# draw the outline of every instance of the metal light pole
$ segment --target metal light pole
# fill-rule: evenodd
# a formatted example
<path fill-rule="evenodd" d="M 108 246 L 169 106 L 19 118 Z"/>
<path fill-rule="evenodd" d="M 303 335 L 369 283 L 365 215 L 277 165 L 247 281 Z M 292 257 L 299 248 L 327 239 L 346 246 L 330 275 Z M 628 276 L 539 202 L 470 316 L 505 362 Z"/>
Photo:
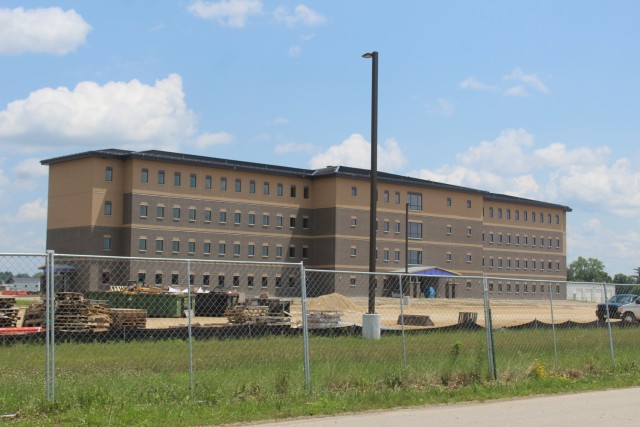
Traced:
<path fill-rule="evenodd" d="M 378 51 L 362 54 L 363 58 L 372 58 L 372 91 L 371 114 L 371 153 L 370 218 L 370 232 L 369 236 L 370 240 L 369 251 L 369 273 L 376 273 L 376 231 L 377 214 L 376 210 L 377 204 L 377 136 L 378 90 Z M 369 282 L 368 314 L 375 314 L 375 303 L 376 281 L 375 274 L 371 274 Z"/>

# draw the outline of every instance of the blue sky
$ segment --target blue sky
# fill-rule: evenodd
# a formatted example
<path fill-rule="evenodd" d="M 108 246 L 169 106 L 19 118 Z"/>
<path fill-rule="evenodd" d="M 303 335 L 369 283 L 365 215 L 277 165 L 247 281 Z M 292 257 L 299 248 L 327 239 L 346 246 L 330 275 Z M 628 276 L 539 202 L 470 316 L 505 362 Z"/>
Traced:
<path fill-rule="evenodd" d="M 636 1 L 455 1 L 277 1 L 257 0 L 191 1 L 5 1 L 0 2 L 0 199 L 0 252 L 28 252 L 45 250 L 47 183 L 47 169 L 39 165 L 41 159 L 99 148 L 158 149 L 298 167 L 316 167 L 338 164 L 369 168 L 371 63 L 360 55 L 373 50 L 379 51 L 379 170 L 568 205 L 568 262 L 580 256 L 600 258 L 609 274 L 631 274 L 640 264 L 640 162 L 639 77 L 640 3 Z"/>

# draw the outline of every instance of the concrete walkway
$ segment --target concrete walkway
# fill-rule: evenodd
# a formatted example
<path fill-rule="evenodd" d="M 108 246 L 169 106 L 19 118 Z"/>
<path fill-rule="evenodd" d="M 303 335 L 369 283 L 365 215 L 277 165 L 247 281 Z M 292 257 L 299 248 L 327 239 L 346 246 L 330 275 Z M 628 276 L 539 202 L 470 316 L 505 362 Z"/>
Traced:
<path fill-rule="evenodd" d="M 446 405 L 440 405 L 417 408 L 370 412 L 328 417 L 301 418 L 276 422 L 245 424 L 247 425 L 265 427 L 366 427 L 421 427 L 425 426 L 444 427 L 486 427 L 505 426 L 528 427 L 553 426 L 572 427 L 614 427 L 640 426 L 640 416 L 637 412 L 640 405 L 640 388 L 627 388 L 614 390 L 514 399 Z"/>

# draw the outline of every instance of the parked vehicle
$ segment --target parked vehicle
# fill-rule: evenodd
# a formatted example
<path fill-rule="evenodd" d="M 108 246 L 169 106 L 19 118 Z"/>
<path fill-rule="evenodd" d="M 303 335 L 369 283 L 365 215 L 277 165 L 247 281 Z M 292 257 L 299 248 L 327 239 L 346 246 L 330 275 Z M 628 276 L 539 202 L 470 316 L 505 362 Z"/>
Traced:
<path fill-rule="evenodd" d="M 624 313 L 621 309 L 622 306 L 639 301 L 639 296 L 632 294 L 617 294 L 608 299 L 606 303 L 602 303 L 597 305 L 596 315 L 599 321 L 604 322 L 607 318 L 607 305 L 608 307 L 608 313 L 611 319 L 621 319 Z M 640 313 L 638 313 L 637 318 L 640 318 Z"/>
<path fill-rule="evenodd" d="M 622 313 L 621 318 L 623 322 L 629 323 L 634 322 L 640 318 L 640 297 L 633 302 L 624 305 L 619 308 L 619 311 Z"/>

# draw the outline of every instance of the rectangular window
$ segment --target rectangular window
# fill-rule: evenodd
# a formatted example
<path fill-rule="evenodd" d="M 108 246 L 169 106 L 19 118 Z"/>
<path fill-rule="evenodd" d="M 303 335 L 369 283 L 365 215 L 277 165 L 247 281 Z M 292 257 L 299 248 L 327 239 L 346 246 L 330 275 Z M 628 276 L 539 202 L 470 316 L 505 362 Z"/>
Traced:
<path fill-rule="evenodd" d="M 401 200 L 401 196 L 400 192 L 395 192 L 395 204 L 398 205 L 399 205 Z"/>
<path fill-rule="evenodd" d="M 447 225 L 446 228 L 446 233 L 447 235 L 451 235 L 452 233 L 452 227 L 451 225 Z"/>
<path fill-rule="evenodd" d="M 174 285 L 178 285 L 179 283 L 179 275 L 175 273 L 171 274 L 171 284 Z"/>
<path fill-rule="evenodd" d="M 357 248 L 352 246 L 350 249 L 350 256 L 353 257 L 357 256 Z"/>
<path fill-rule="evenodd" d="M 157 206 L 156 211 L 156 217 L 159 219 L 163 219 L 164 217 L 165 210 L 164 206 Z"/>
<path fill-rule="evenodd" d="M 262 219 L 262 225 L 264 226 L 268 226 L 270 221 L 269 220 L 269 215 L 267 214 L 263 214 Z"/>
<path fill-rule="evenodd" d="M 241 253 L 241 248 L 239 243 L 234 243 L 233 248 L 233 252 L 234 256 L 239 256 Z"/>
<path fill-rule="evenodd" d="M 471 263 L 472 261 L 472 255 L 468 253 L 466 256 L 466 261 L 467 263 Z"/>
<path fill-rule="evenodd" d="M 237 178 L 236 180 L 235 178 L 235 192 L 241 192 L 241 186 L 242 188 L 241 179 Z"/>
<path fill-rule="evenodd" d="M 421 223 L 413 222 L 409 222 L 408 224 L 409 228 L 408 232 L 409 236 L 407 237 L 411 238 L 416 239 L 421 239 L 422 237 L 422 228 L 423 224 Z"/>
<path fill-rule="evenodd" d="M 290 228 L 295 228 L 296 224 L 296 217 L 290 217 Z"/>
<path fill-rule="evenodd" d="M 395 261 L 398 262 L 400 261 L 401 257 L 401 255 L 400 250 L 395 250 Z"/>
<path fill-rule="evenodd" d="M 254 226 L 255 224 L 256 218 L 255 214 L 251 213 L 249 214 L 248 215 L 248 223 L 250 226 Z"/>
<path fill-rule="evenodd" d="M 155 279 L 154 281 L 156 285 L 161 285 L 163 282 L 163 278 L 161 273 L 156 273 L 155 275 Z"/>
<path fill-rule="evenodd" d="M 466 202 L 466 206 L 469 210 L 472 206 L 472 204 L 471 200 L 467 200 Z"/>
<path fill-rule="evenodd" d="M 307 186 L 306 185 L 303 189 L 303 198 L 305 199 L 309 199 L 309 187 Z"/>
<path fill-rule="evenodd" d="M 291 185 L 290 190 L 290 197 L 295 198 L 296 196 L 296 187 L 295 185 Z"/>
<path fill-rule="evenodd" d="M 225 284 L 225 276 L 223 275 L 219 275 L 218 278 L 218 286 L 224 288 Z"/>
<path fill-rule="evenodd" d="M 221 177 L 220 180 L 220 190 L 222 191 L 226 191 L 227 187 L 227 181 L 226 177 Z"/>
<path fill-rule="evenodd" d="M 220 211 L 219 214 L 219 222 L 222 223 L 226 223 L 227 215 L 226 211 Z"/>
<path fill-rule="evenodd" d="M 411 264 L 418 265 L 422 264 L 422 251 L 420 250 L 410 250 L 408 251 L 409 259 L 408 263 Z"/>
<path fill-rule="evenodd" d="M 178 253 L 180 250 L 180 243 L 178 240 L 174 240 L 173 242 L 172 240 L 172 252 L 174 253 Z"/>
<path fill-rule="evenodd" d="M 239 287 L 240 285 L 240 279 L 239 275 L 234 275 L 233 278 L 233 287 Z"/>
<path fill-rule="evenodd" d="M 195 174 L 190 174 L 190 177 L 189 184 L 191 188 L 196 188 L 197 184 L 197 175 Z"/>
<path fill-rule="evenodd" d="M 188 244 L 188 253 L 193 254 L 195 253 L 196 247 L 196 243 L 193 241 L 189 241 Z"/>
<path fill-rule="evenodd" d="M 165 173 L 163 170 L 159 170 L 158 172 L 157 179 L 157 183 L 160 185 L 164 185 L 165 183 Z"/>
<path fill-rule="evenodd" d="M 408 193 L 408 196 L 409 210 L 417 211 L 421 211 L 422 209 L 422 194 L 418 193 Z"/>
<path fill-rule="evenodd" d="M 237 212 L 235 212 L 234 215 L 234 224 L 238 225 L 239 224 L 241 223 L 241 213 Z"/>
<path fill-rule="evenodd" d="M 106 250 L 111 250 L 112 246 L 112 240 L 110 236 L 104 236 L 103 239 L 103 249 Z"/>
<path fill-rule="evenodd" d="M 398 234 L 401 232 L 401 224 L 400 222 L 396 222 L 395 225 L 395 233 Z"/>
<path fill-rule="evenodd" d="M 283 225 L 283 217 L 281 215 L 277 215 L 276 220 L 276 227 L 282 227 Z"/>
<path fill-rule="evenodd" d="M 247 287 L 249 288 L 253 288 L 254 284 L 254 276 L 247 276 Z"/>
<path fill-rule="evenodd" d="M 296 254 L 296 251 L 294 246 L 291 246 L 290 245 L 288 254 L 289 258 L 295 258 Z"/>
<path fill-rule="evenodd" d="M 209 274 L 205 274 L 204 273 L 202 282 L 203 286 L 208 287 L 210 286 L 210 276 Z"/>
<path fill-rule="evenodd" d="M 208 176 L 205 176 L 205 189 L 210 190 L 212 187 L 212 178 L 210 175 L 206 175 Z"/>
<path fill-rule="evenodd" d="M 102 284 L 109 284 L 110 282 L 110 272 L 106 271 L 103 271 L 102 274 Z"/>
<path fill-rule="evenodd" d="M 383 194 L 384 199 L 384 203 L 389 203 L 390 201 L 390 194 L 388 190 L 385 190 Z"/>
<path fill-rule="evenodd" d="M 203 245 L 203 253 L 206 254 L 210 254 L 211 250 L 211 243 L 207 242 L 206 241 Z"/>
<path fill-rule="evenodd" d="M 113 180 L 113 168 L 111 167 L 106 167 L 105 172 L 105 181 L 110 182 L 114 181 Z"/>
<path fill-rule="evenodd" d="M 148 183 L 149 176 L 149 172 L 148 169 L 144 168 L 141 171 L 141 182 L 144 183 Z"/>
<path fill-rule="evenodd" d="M 302 249 L 302 257 L 303 259 L 307 259 L 309 255 L 309 248 L 305 246 Z"/>
<path fill-rule="evenodd" d="M 268 257 L 269 255 L 269 246 L 265 245 L 263 246 L 262 247 L 262 256 L 264 257 Z"/>
<path fill-rule="evenodd" d="M 383 232 L 388 233 L 390 229 L 390 224 L 388 220 L 385 220 L 383 224 Z"/>
<path fill-rule="evenodd" d="M 269 187 L 269 182 L 264 182 L 263 185 L 263 195 L 269 195 L 270 190 Z"/>
<path fill-rule="evenodd" d="M 446 203 L 447 207 L 452 207 L 452 199 L 451 197 L 447 197 L 447 199 Z"/>
<path fill-rule="evenodd" d="M 383 251 L 383 260 L 386 262 L 390 261 L 389 260 L 389 250 L 385 249 Z"/>
<path fill-rule="evenodd" d="M 351 218 L 351 227 L 356 227 L 357 223 L 357 218 Z"/>
<path fill-rule="evenodd" d="M 277 246 L 276 249 L 276 257 L 281 259 L 283 250 L 282 246 Z"/>
<path fill-rule="evenodd" d="M 204 221 L 207 222 L 211 222 L 212 220 L 212 211 L 208 209 L 204 211 Z"/>
<path fill-rule="evenodd" d="M 268 277 L 266 276 L 262 276 L 261 280 L 261 284 L 262 288 L 267 288 L 268 286 Z"/>
<path fill-rule="evenodd" d="M 255 254 L 255 246 L 254 244 L 250 244 L 248 245 L 247 254 L 248 256 L 253 257 Z"/>
<path fill-rule="evenodd" d="M 163 252 L 163 247 L 164 241 L 161 239 L 157 239 L 155 245 L 156 252 Z"/>
<path fill-rule="evenodd" d="M 174 184 L 177 188 L 178 187 L 181 185 L 181 173 L 179 172 L 175 172 L 174 175 Z"/>
<path fill-rule="evenodd" d="M 220 242 L 222 243 L 219 243 L 219 255 L 225 255 L 226 253 L 226 244 L 224 242 Z"/>
<path fill-rule="evenodd" d="M 174 207 L 173 210 L 173 219 L 175 220 L 179 220 L 181 216 L 181 209 L 178 207 Z"/>
<path fill-rule="evenodd" d="M 280 276 L 276 276 L 275 279 L 275 286 L 276 288 L 280 288 L 282 285 L 282 280 Z"/>
<path fill-rule="evenodd" d="M 283 195 L 283 185 L 282 183 L 278 183 L 277 186 L 277 196 L 282 197 Z"/>
<path fill-rule="evenodd" d="M 250 180 L 249 189 L 249 193 L 254 194 L 255 194 L 256 190 L 255 180 Z"/>
<path fill-rule="evenodd" d="M 148 206 L 143 204 L 139 206 L 139 214 L 141 218 L 146 218 L 148 215 Z"/>
<path fill-rule="evenodd" d="M 302 225 L 303 229 L 308 229 L 309 227 L 309 218 L 307 217 L 303 217 L 303 223 Z"/>
<path fill-rule="evenodd" d="M 139 241 L 139 251 L 146 251 L 147 247 L 147 239 L 145 238 L 140 238 Z"/>
<path fill-rule="evenodd" d="M 189 221 L 191 222 L 195 222 L 196 220 L 196 209 L 194 208 L 190 208 L 189 211 Z"/>
<path fill-rule="evenodd" d="M 446 260 L 447 262 L 451 262 L 452 260 L 452 255 L 449 251 L 447 254 L 446 252 Z"/>
<path fill-rule="evenodd" d="M 351 188 L 351 193 L 352 197 L 356 197 L 357 195 L 357 187 L 353 186 Z"/>
<path fill-rule="evenodd" d="M 112 214 L 112 202 L 110 201 L 105 201 L 104 203 L 103 214 L 106 216 L 111 216 Z"/>

